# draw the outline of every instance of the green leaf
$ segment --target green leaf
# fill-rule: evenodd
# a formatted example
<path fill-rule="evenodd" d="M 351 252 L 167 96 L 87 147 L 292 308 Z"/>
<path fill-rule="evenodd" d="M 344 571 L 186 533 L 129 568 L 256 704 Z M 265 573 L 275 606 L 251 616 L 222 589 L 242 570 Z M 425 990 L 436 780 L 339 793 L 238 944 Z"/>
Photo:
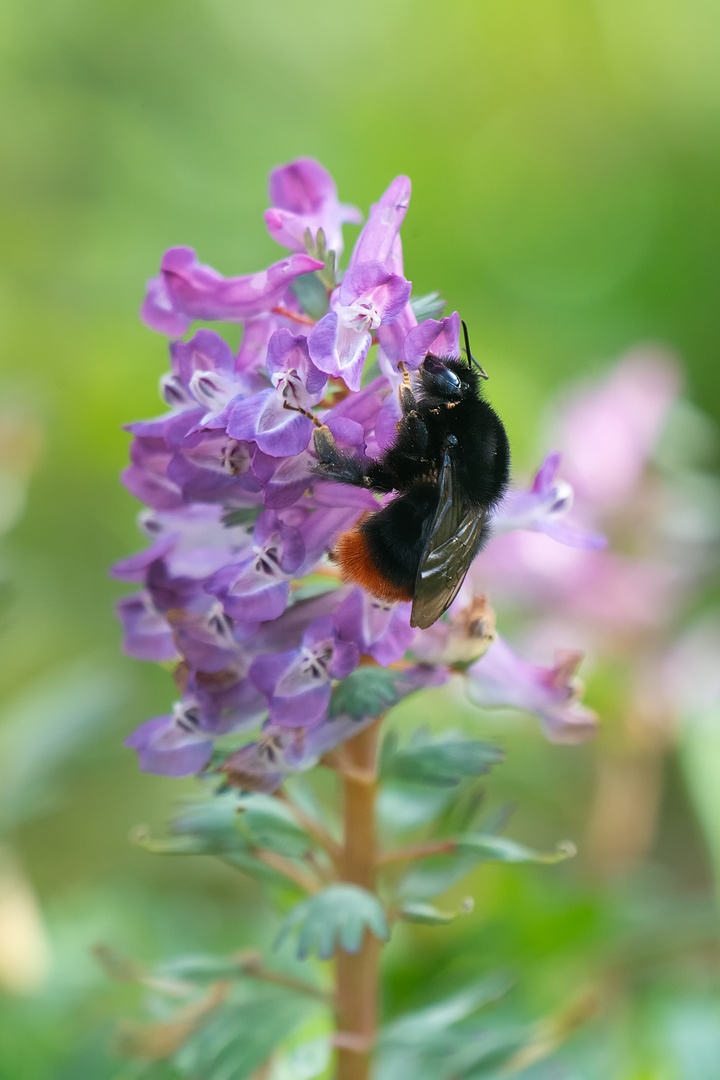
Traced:
<path fill-rule="evenodd" d="M 302 999 L 283 994 L 263 995 L 254 988 L 252 999 L 246 1000 L 230 999 L 210 1017 L 198 1032 L 191 1037 L 174 1057 L 174 1063 L 184 1077 L 206 1080 L 248 1080 L 268 1059 L 276 1048 L 307 1014 L 309 1006 Z"/>
<path fill-rule="evenodd" d="M 371 355 L 364 365 L 361 382 L 361 389 L 364 389 L 372 382 L 382 374 L 378 360 Z"/>
<path fill-rule="evenodd" d="M 400 1017 L 385 1027 L 380 1033 L 376 1080 L 394 1080 L 404 1075 L 421 1080 L 465 1080 L 480 1062 L 497 1065 L 523 1041 L 516 1030 L 493 1030 L 485 1023 L 482 1028 L 468 1027 L 466 1022 L 477 1012 L 502 997 L 509 990 L 510 982 L 506 975 L 495 974 L 465 988 L 451 997 Z"/>
<path fill-rule="evenodd" d="M 416 732 L 410 745 L 402 749 L 398 748 L 396 736 L 391 735 L 386 738 L 381 758 L 381 775 L 437 786 L 455 786 L 465 777 L 483 775 L 494 765 L 503 760 L 503 751 L 489 744 L 478 740 L 460 739 L 446 736 L 434 741 L 425 732 Z"/>
<path fill-rule="evenodd" d="M 324 263 L 323 269 L 314 272 L 325 288 L 331 291 L 337 286 L 336 254 L 334 250 L 327 250 L 325 233 L 323 229 L 319 227 L 314 241 L 311 229 L 307 228 L 304 235 L 306 250 L 310 256 Z"/>
<path fill-rule="evenodd" d="M 315 953 L 323 960 L 330 959 L 338 947 L 349 954 L 360 950 L 366 929 L 370 930 L 381 940 L 387 940 L 389 933 L 385 913 L 377 897 L 367 890 L 355 885 L 341 883 L 331 886 L 297 906 L 286 919 L 277 941 L 278 947 L 293 930 L 298 934 L 297 956 L 302 960 Z"/>
<path fill-rule="evenodd" d="M 434 856 L 420 862 L 409 870 L 400 883 L 399 890 L 401 896 L 417 899 L 429 900 L 442 894 L 466 877 L 478 864 L 479 860 L 474 853 L 468 852 Z"/>
<path fill-rule="evenodd" d="M 382 835 L 387 835 L 415 829 L 432 821 L 444 812 L 455 795 L 454 789 L 437 787 L 429 789 L 427 785 L 409 784 L 401 781 L 387 780 L 381 786 L 378 799 L 378 818 Z"/>
<path fill-rule="evenodd" d="M 417 900 L 427 900 L 440 895 L 459 882 L 479 864 L 486 861 L 554 864 L 575 856 L 576 848 L 569 840 L 559 844 L 555 852 L 538 852 L 510 839 L 489 834 L 474 833 L 461 836 L 456 839 L 456 849 L 454 853 L 431 856 L 411 868 L 399 884 L 399 895 Z"/>
<path fill-rule="evenodd" d="M 354 720 L 377 716 L 396 704 L 400 697 L 393 673 L 385 669 L 376 667 L 359 667 L 334 687 L 327 714 L 331 720 L 343 714 Z"/>
<path fill-rule="evenodd" d="M 261 507 L 238 507 L 224 511 L 221 520 L 224 527 L 236 527 L 238 526 L 250 528 L 254 526 L 262 509 Z"/>
<path fill-rule="evenodd" d="M 291 284 L 290 288 L 297 298 L 304 312 L 312 318 L 318 320 L 327 313 L 329 305 L 327 288 L 316 272 L 299 275 Z"/>
<path fill-rule="evenodd" d="M 326 1037 L 321 1037 L 305 1043 L 279 1056 L 273 1067 L 268 1080 L 316 1080 L 325 1075 L 330 1065 L 332 1053 L 330 1039 Z"/>
<path fill-rule="evenodd" d="M 446 925 L 461 916 L 469 913 L 473 910 L 474 904 L 473 899 L 469 898 L 463 902 L 460 908 L 452 911 L 443 911 L 427 903 L 408 901 L 401 908 L 399 914 L 400 918 L 408 922 L 431 926 Z"/>
<path fill-rule="evenodd" d="M 569 841 L 559 843 L 555 852 L 540 852 L 529 848 L 513 840 L 503 837 L 481 834 L 471 834 L 457 838 L 456 842 L 459 852 L 472 852 L 480 861 L 495 861 L 511 863 L 523 863 L 530 862 L 548 864 L 556 864 L 576 855 L 576 846 Z"/>
<path fill-rule="evenodd" d="M 382 1030 L 380 1038 L 382 1043 L 411 1044 L 428 1040 L 436 1034 L 469 1017 L 481 1009 L 503 997 L 513 983 L 506 974 L 496 974 L 470 984 L 455 994 L 443 1000 L 417 1010 L 409 1012 L 394 1020 Z"/>
<path fill-rule="evenodd" d="M 133 830 L 132 840 L 151 853 L 170 855 L 214 855 L 250 876 L 274 886 L 288 888 L 288 881 L 283 875 L 254 856 L 252 843 L 237 829 L 236 822 L 239 801 L 236 793 L 229 793 L 208 799 L 188 799 L 170 824 L 172 836 L 153 838 L 145 826 L 140 826 Z"/>
<path fill-rule="evenodd" d="M 446 306 L 446 302 L 438 291 L 436 291 L 417 297 L 412 297 L 410 301 L 410 305 L 419 323 L 427 318 L 440 319 Z"/>
<path fill-rule="evenodd" d="M 252 847 L 263 848 L 291 857 L 302 858 L 313 846 L 313 842 L 306 832 L 298 824 L 290 809 L 277 799 L 265 794 L 251 794 L 243 796 L 238 804 L 238 812 L 235 816 L 236 828 Z"/>
<path fill-rule="evenodd" d="M 221 795 L 216 795 L 211 798 L 188 798 L 183 802 L 171 821 L 170 832 L 180 836 L 194 838 L 203 849 L 213 853 L 228 850 L 247 850 L 248 844 L 239 838 L 235 824 L 238 802 L 238 796 L 234 792 Z"/>
<path fill-rule="evenodd" d="M 154 969 L 152 975 L 157 978 L 202 983 L 237 978 L 243 976 L 244 972 L 242 964 L 235 958 L 231 956 L 217 956 L 205 954 L 184 955 L 165 962 Z"/>

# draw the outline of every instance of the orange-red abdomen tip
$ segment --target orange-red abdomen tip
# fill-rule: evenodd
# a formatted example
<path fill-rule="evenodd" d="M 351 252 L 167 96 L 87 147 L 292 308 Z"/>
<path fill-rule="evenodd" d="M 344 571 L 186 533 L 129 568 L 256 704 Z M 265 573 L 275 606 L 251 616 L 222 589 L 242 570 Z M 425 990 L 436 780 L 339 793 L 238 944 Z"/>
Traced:
<path fill-rule="evenodd" d="M 405 589 L 397 587 L 387 580 L 373 562 L 366 538 L 360 529 L 356 528 L 342 534 L 338 539 L 334 551 L 336 559 L 340 566 L 343 579 L 358 585 L 380 600 L 390 603 L 409 601 L 413 599 L 412 593 Z"/>

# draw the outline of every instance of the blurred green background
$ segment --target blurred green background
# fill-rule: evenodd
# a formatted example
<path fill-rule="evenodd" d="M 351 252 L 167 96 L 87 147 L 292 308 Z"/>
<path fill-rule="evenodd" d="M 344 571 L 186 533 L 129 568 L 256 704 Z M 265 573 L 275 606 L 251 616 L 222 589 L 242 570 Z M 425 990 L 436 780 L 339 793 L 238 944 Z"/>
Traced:
<path fill-rule="evenodd" d="M 413 198 L 403 231 L 406 271 L 419 294 L 438 288 L 471 325 L 474 350 L 493 375 L 493 400 L 506 420 L 520 473 L 538 463 L 542 407 L 560 384 L 601 367 L 637 341 L 665 342 L 684 359 L 688 396 L 720 421 L 717 254 L 720 237 L 720 8 L 714 0 L 468 0 L 439 6 L 424 0 L 371 0 L 361 5 L 240 0 L 7 0 L 0 8 L 0 235 L 0 324 L 3 484 L 8 532 L 2 543 L 0 778 L 5 910 L 14 912 L 5 992 L 0 999 L 0 1077 L 34 1080 L 130 1076 L 107 1053 L 116 1016 L 137 1009 L 134 994 L 109 982 L 88 953 L 98 940 L 146 960 L 192 950 L 237 948 L 273 933 L 256 887 L 207 860 L 164 861 L 131 846 L 127 833 L 139 821 L 161 827 L 177 796 L 193 784 L 143 776 L 121 739 L 146 717 L 165 711 L 173 692 L 167 672 L 122 658 L 111 605 L 121 590 L 105 576 L 108 564 L 141 546 L 133 521 L 139 506 L 116 482 L 128 451 L 121 423 L 158 413 L 157 379 L 167 366 L 166 344 L 136 318 L 144 286 L 167 246 L 186 243 L 225 274 L 252 272 L 281 256 L 262 224 L 268 169 L 300 155 L 314 155 L 335 175 L 342 198 L 365 209 L 400 171 L 413 178 Z M 557 869 L 485 871 L 473 886 L 478 906 L 457 930 L 403 933 L 390 961 L 388 1004 L 415 1003 L 433 975 L 515 966 L 527 1017 L 550 1014 L 582 989 L 599 954 L 622 949 L 633 927 L 675 926 L 681 944 L 649 959 L 575 1039 L 562 1075 L 625 1080 L 715 1080 L 720 1074 L 720 1025 L 711 861 L 686 780 L 672 755 L 666 763 L 659 831 L 643 866 L 622 881 L 601 881 L 582 860 Z M 603 740 L 583 750 L 549 747 L 530 725 L 504 733 L 510 762 L 492 783 L 497 796 L 519 803 L 527 840 L 552 846 L 558 837 L 582 838 Z M 589 702 L 613 710 L 613 687 L 592 685 Z"/>

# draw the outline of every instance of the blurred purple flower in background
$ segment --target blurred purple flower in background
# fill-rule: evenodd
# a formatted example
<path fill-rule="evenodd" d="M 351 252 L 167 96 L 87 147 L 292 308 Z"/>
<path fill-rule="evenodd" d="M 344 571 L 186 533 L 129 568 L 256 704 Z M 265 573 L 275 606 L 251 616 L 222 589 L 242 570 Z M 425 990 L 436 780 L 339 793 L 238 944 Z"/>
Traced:
<path fill-rule="evenodd" d="M 711 698 L 716 710 L 720 694 L 717 692 L 717 620 L 693 613 L 714 576 L 720 531 L 720 492 L 715 482 L 701 472 L 702 433 L 709 423 L 680 399 L 680 365 L 662 349 L 648 346 L 631 351 L 605 377 L 581 381 L 560 397 L 551 411 L 553 437 L 562 453 L 564 481 L 556 481 L 560 452 L 548 457 L 529 492 L 511 492 L 497 511 L 494 538 L 468 574 L 477 589 L 491 590 L 495 602 L 511 615 L 530 652 L 549 640 L 572 640 L 588 654 L 590 676 L 596 666 L 623 687 L 623 708 L 612 719 L 611 744 L 598 759 L 598 773 L 585 848 L 597 869 L 611 874 L 644 858 L 653 843 L 662 788 L 663 758 L 676 737 L 689 743 L 700 738 L 683 732 L 678 725 L 696 712 L 706 711 Z M 490 703 L 494 688 L 496 648 L 475 665 L 475 671 L 491 675 L 490 686 L 473 690 L 478 703 Z M 573 499 L 576 526 L 555 518 Z M 692 702 L 702 696 L 705 707 L 694 711 Z M 572 741 L 571 728 L 564 726 L 561 737 Z"/>
<path fill-rule="evenodd" d="M 122 477 L 129 491 L 150 507 L 139 517 L 151 548 L 117 564 L 114 575 L 142 588 L 118 604 L 128 654 L 143 659 L 177 662 L 176 681 L 183 695 L 170 714 L 149 720 L 127 739 L 146 771 L 177 776 L 191 775 L 213 765 L 242 785 L 272 791 L 292 769 L 305 768 L 373 720 L 373 715 L 349 713 L 335 690 L 373 665 L 388 672 L 383 692 L 388 707 L 420 687 L 443 684 L 452 672 L 466 673 L 470 697 L 482 706 L 506 705 L 535 712 L 551 740 L 575 743 L 593 732 L 596 717 L 579 704 L 579 684 L 573 678 L 581 653 L 564 654 L 548 668 L 519 657 L 494 631 L 494 615 L 481 594 L 526 573 L 522 552 L 502 557 L 502 545 L 527 536 L 570 547 L 572 557 L 604 556 L 591 509 L 572 528 L 563 521 L 573 502 L 570 483 L 558 479 L 559 455 L 549 456 L 529 491 L 510 493 L 495 513 L 496 552 L 477 564 L 450 612 L 426 632 L 409 628 L 410 604 L 389 605 L 343 583 L 327 555 L 339 534 L 381 504 L 367 491 L 326 483 L 314 475 L 313 419 L 328 426 L 340 447 L 373 455 L 392 442 L 399 413 L 400 362 L 415 372 L 426 354 L 459 355 L 460 316 L 417 318 L 429 307 L 411 299 L 411 282 L 405 279 L 399 230 L 409 206 L 410 180 L 398 176 L 370 211 L 343 276 L 337 270 L 343 223 L 360 221 L 356 210 L 339 202 L 331 176 L 315 160 L 303 159 L 272 171 L 266 223 L 272 237 L 294 253 L 257 274 L 228 278 L 198 262 L 191 248 L 173 247 L 162 258 L 160 275 L 149 282 L 141 316 L 150 328 L 170 337 L 171 372 L 160 381 L 168 413 L 132 426 L 131 465 Z M 187 341 L 177 341 L 197 319 L 243 324 L 237 353 L 213 330 L 200 329 Z M 581 444 L 576 475 L 589 484 L 593 471 Z M 638 453 L 653 431 L 647 433 L 622 453 Z M 377 365 L 367 358 L 377 344 Z"/>

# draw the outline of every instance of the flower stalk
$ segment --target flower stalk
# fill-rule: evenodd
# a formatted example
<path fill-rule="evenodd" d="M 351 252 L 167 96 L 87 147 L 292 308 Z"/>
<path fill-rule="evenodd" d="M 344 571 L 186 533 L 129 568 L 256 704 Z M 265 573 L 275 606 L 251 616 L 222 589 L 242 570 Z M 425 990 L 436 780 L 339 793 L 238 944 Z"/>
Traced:
<path fill-rule="evenodd" d="M 381 942 L 367 929 L 360 950 L 355 954 L 340 952 L 337 957 L 336 976 L 337 980 L 338 1056 L 338 1080 L 369 1080 L 372 1049 L 377 1035 L 379 967 Z M 344 844 L 342 862 L 343 879 L 375 893 L 377 871 L 375 821 L 377 744 L 382 718 L 380 718 L 345 745 L 347 758 L 356 771 L 343 774 L 344 818 Z"/>

